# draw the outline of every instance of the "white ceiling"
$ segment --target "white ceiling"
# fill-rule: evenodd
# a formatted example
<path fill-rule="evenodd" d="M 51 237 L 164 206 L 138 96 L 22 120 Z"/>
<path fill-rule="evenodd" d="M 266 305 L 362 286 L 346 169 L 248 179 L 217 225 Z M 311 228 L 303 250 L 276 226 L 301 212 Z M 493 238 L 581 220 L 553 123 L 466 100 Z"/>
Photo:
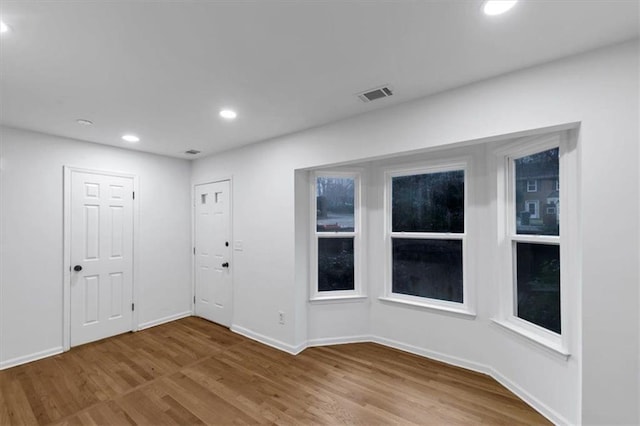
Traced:
<path fill-rule="evenodd" d="M 521 0 L 508 14 L 490 18 L 481 13 L 481 0 L 381 1 L 297 1 L 275 0 L 235 1 L 1 1 L 0 16 L 13 30 L 0 36 L 0 120 L 1 124 L 100 143 L 185 158 L 184 150 L 196 149 L 209 154 L 312 127 L 576 53 L 639 37 L 639 4 L 637 0 Z M 354 94 L 384 84 L 392 85 L 395 96 L 365 104 Z M 220 107 L 233 106 L 240 116 L 232 123 L 218 118 Z M 119 139 L 126 131 L 140 135 L 141 142 L 131 145 Z M 94 121 L 94 126 L 81 126 L 74 121 L 80 118 Z"/>

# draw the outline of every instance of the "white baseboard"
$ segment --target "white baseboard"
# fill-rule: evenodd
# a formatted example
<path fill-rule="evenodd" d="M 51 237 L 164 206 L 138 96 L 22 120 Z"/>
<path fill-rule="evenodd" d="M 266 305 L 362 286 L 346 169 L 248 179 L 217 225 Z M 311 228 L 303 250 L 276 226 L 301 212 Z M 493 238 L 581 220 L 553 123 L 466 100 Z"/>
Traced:
<path fill-rule="evenodd" d="M 283 351 L 291 354 L 296 355 L 303 351 L 307 346 L 306 344 L 302 344 L 297 346 L 293 346 L 285 343 L 281 341 L 268 337 L 243 327 L 235 325 L 232 325 L 230 329 L 234 332 L 241 335 L 257 341 L 264 344 Z"/>
<path fill-rule="evenodd" d="M 550 421 L 556 425 L 571 425 L 572 423 L 525 390 L 521 387 L 510 380 L 494 369 L 493 368 L 490 374 L 492 378 L 493 378 L 502 385 L 516 395 Z"/>
<path fill-rule="evenodd" d="M 177 314 L 173 314 L 165 317 L 143 323 L 138 325 L 138 331 L 139 331 L 156 326 L 169 322 L 191 316 L 193 312 L 189 311 L 185 311 Z"/>
<path fill-rule="evenodd" d="M 362 335 L 360 336 L 338 337 L 312 339 L 307 341 L 306 347 L 315 347 L 344 344 L 355 343 L 372 342 L 372 336 L 366 335 Z"/>
<path fill-rule="evenodd" d="M 434 360 L 473 371 L 488 375 L 491 375 L 492 368 L 486 365 L 461 358 L 448 355 L 438 352 L 425 349 L 393 340 L 381 337 L 373 336 L 371 341 L 379 344 L 400 350 Z"/>
<path fill-rule="evenodd" d="M 62 346 L 60 346 L 31 354 L 23 356 L 18 357 L 4 361 L 0 362 L 0 370 L 2 370 L 35 361 L 48 357 L 59 354 L 63 352 Z"/>

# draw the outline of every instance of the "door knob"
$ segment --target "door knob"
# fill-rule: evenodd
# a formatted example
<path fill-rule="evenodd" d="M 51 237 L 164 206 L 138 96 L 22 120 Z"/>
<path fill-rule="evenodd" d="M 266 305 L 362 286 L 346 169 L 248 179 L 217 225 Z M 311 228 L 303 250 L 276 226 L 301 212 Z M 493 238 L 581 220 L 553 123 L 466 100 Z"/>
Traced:
<path fill-rule="evenodd" d="M 81 269 L 83 269 L 81 265 L 75 265 L 73 269 L 74 271 L 79 272 L 83 270 Z"/>
<path fill-rule="evenodd" d="M 227 262 L 224 263 L 223 262 L 221 266 L 225 268 L 228 268 L 229 267 L 229 263 Z"/>

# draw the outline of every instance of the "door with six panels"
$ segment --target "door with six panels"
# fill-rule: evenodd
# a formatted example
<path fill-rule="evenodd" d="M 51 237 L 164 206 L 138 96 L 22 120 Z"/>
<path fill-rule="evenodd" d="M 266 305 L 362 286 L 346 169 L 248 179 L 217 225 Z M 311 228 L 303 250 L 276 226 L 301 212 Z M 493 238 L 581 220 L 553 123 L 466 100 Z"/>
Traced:
<path fill-rule="evenodd" d="M 71 280 L 70 285 L 70 341 L 72 347 L 132 330 L 133 288 L 133 178 L 99 173 L 74 171 L 71 174 L 70 235 Z"/>

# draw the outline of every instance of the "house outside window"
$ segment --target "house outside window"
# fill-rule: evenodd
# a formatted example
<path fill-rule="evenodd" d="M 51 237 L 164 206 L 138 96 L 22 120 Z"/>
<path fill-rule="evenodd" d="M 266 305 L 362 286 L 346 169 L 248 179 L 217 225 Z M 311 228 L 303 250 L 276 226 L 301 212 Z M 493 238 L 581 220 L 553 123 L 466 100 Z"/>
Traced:
<path fill-rule="evenodd" d="M 540 233 L 546 234 L 558 232 L 559 224 L 559 216 L 556 211 L 559 200 L 559 189 L 558 149 L 552 149 L 541 153 L 537 153 L 516 160 L 517 164 L 515 174 L 516 221 L 518 233 L 534 235 Z"/>

